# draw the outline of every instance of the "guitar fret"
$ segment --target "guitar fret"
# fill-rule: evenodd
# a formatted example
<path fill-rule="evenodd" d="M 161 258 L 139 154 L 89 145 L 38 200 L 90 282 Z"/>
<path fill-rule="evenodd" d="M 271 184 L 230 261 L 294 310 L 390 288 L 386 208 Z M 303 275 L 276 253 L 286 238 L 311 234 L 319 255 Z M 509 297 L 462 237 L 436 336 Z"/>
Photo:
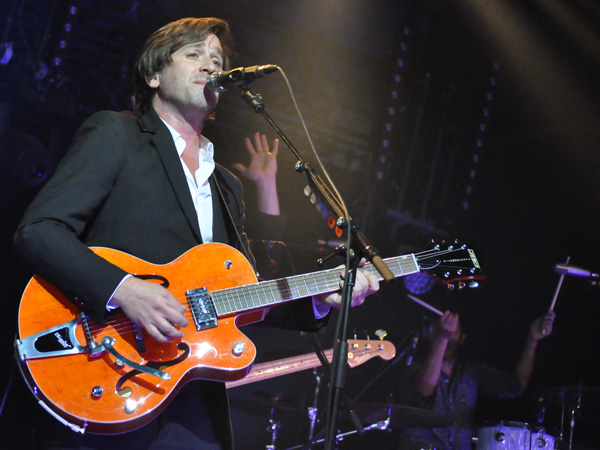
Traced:
<path fill-rule="evenodd" d="M 249 309 L 249 301 L 252 297 L 252 291 L 255 285 L 250 285 L 246 286 L 240 290 L 241 295 L 240 297 L 239 310 L 243 311 Z"/>
<path fill-rule="evenodd" d="M 266 283 L 265 284 L 265 290 L 267 294 L 267 291 L 270 298 L 271 299 L 267 299 L 265 294 L 264 302 L 261 304 L 265 305 L 272 304 L 277 302 L 281 300 L 281 296 L 275 294 L 278 292 L 274 289 L 276 283 L 272 282 L 268 282 Z"/>
<path fill-rule="evenodd" d="M 242 306 L 242 310 L 246 310 L 253 309 L 254 305 L 253 303 L 253 299 L 257 297 L 257 288 L 258 284 L 254 284 L 246 287 L 248 288 L 243 291 L 245 291 L 244 300 Z"/>
<path fill-rule="evenodd" d="M 236 290 L 236 294 L 234 303 L 231 305 L 234 307 L 234 311 L 237 311 L 244 310 L 244 303 L 245 303 L 244 299 L 246 295 L 245 292 L 247 291 L 248 287 L 249 286 L 243 286 Z"/>
<path fill-rule="evenodd" d="M 326 274 L 324 273 L 323 275 L 325 282 L 326 287 L 325 292 L 332 292 L 336 291 L 339 287 L 339 283 L 341 279 L 341 270 L 334 271 L 332 270 Z M 328 278 L 325 277 L 328 276 Z"/>
<path fill-rule="evenodd" d="M 269 301 L 265 300 L 266 304 L 270 303 L 274 303 L 278 301 L 282 300 L 282 298 L 278 291 L 275 288 L 276 284 L 273 282 L 268 282 L 267 284 L 271 298 L 271 300 Z"/>
<path fill-rule="evenodd" d="M 230 309 L 231 307 L 232 311 L 239 311 L 241 308 L 242 304 L 242 300 L 241 295 L 242 297 L 244 287 L 240 288 L 242 289 L 236 289 L 232 292 L 233 296 L 232 295 L 231 300 Z"/>
<path fill-rule="evenodd" d="M 286 300 L 286 298 L 283 294 L 278 288 L 278 284 L 277 280 L 268 282 L 269 292 L 272 300 L 265 299 L 265 305 L 272 304 L 276 304 Z"/>
<path fill-rule="evenodd" d="M 248 295 L 245 307 L 245 309 L 252 309 L 256 307 L 261 306 L 260 301 L 264 289 L 259 283 L 252 285 L 248 290 Z"/>
<path fill-rule="evenodd" d="M 227 302 L 222 299 L 228 295 L 223 291 L 216 291 L 211 294 L 213 302 L 217 316 L 221 316 L 230 313 L 227 309 Z"/>
<path fill-rule="evenodd" d="M 300 296 L 300 289 L 303 287 L 300 285 L 298 285 L 298 279 L 299 277 L 295 276 L 297 277 L 290 277 L 288 284 L 289 288 L 289 293 L 287 294 L 291 297 L 293 297 L 294 293 L 296 293 L 296 295 Z"/>
<path fill-rule="evenodd" d="M 300 276 L 296 276 L 298 277 L 294 277 L 294 285 L 295 289 L 291 291 L 292 295 L 293 296 L 297 296 L 299 297 L 304 296 L 308 296 L 310 293 L 310 291 L 306 281 L 306 277 Z"/>
<path fill-rule="evenodd" d="M 269 304 L 275 303 L 276 300 L 273 294 L 271 283 L 267 282 L 265 283 L 260 283 L 260 289 L 257 288 L 256 296 L 253 303 L 255 307 L 261 306 L 265 306 Z"/>
<path fill-rule="evenodd" d="M 315 283 L 316 289 L 315 291 L 310 294 L 313 295 L 326 291 L 328 286 L 326 274 L 323 272 L 318 272 L 320 273 L 316 273 L 314 277 L 311 277 Z M 318 280 L 321 279 L 323 280 Z"/>
<path fill-rule="evenodd" d="M 228 306 L 229 311 L 227 312 L 232 312 L 236 311 L 240 309 L 239 307 L 241 304 L 240 297 L 241 293 L 241 289 L 238 289 L 234 290 L 230 290 L 228 293 L 228 297 L 229 301 Z"/>

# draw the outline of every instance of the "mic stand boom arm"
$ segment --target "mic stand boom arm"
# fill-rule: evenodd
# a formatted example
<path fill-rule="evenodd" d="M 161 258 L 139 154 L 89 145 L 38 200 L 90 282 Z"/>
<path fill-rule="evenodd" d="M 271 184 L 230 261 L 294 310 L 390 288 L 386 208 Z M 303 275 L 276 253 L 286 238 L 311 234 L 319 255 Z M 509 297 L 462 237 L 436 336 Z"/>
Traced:
<path fill-rule="evenodd" d="M 265 110 L 262 96 L 249 90 L 244 84 L 240 89 L 241 96 L 245 99 L 256 113 L 260 113 L 271 126 L 297 159 L 296 170 L 306 174 L 311 192 L 311 201 L 319 199 L 330 215 L 330 227 L 332 217 L 337 216 L 334 225 L 341 229 L 346 228 L 350 234 L 355 252 L 347 248 L 348 254 L 346 268 L 346 274 L 343 285 L 340 312 L 336 328 L 336 340 L 333 351 L 331 382 L 325 442 L 325 450 L 332 450 L 337 433 L 336 424 L 347 368 L 347 332 L 348 320 L 351 304 L 352 289 L 355 283 L 359 260 L 364 256 L 370 261 L 386 282 L 395 279 L 392 273 L 376 250 L 367 239 L 365 235 L 356 228 L 349 217 L 344 217 L 344 208 L 322 180 L 302 158 L 291 142 Z"/>

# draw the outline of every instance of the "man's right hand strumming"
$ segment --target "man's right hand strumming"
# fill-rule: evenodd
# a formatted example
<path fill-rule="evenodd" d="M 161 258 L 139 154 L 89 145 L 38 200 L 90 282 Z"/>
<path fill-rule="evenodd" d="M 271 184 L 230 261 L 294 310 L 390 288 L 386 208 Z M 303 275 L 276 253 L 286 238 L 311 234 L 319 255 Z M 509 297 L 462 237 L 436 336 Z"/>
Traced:
<path fill-rule="evenodd" d="M 179 303 L 169 291 L 160 285 L 133 277 L 129 277 L 119 286 L 112 299 L 132 321 L 141 327 L 158 342 L 168 343 L 174 338 L 181 338 L 185 334 L 175 326 L 185 327 L 189 324 L 185 316 L 186 307 Z"/>

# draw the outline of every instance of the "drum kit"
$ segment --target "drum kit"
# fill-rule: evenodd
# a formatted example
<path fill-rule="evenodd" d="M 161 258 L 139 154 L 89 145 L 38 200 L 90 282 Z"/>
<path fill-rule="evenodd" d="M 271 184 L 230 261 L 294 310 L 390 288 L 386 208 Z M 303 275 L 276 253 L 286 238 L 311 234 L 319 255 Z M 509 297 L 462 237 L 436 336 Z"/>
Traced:
<path fill-rule="evenodd" d="M 476 450 L 532 450 L 537 449 L 552 450 L 557 449 L 572 450 L 585 448 L 578 446 L 574 446 L 575 426 L 580 416 L 582 403 L 587 404 L 600 405 L 600 387 L 570 386 L 555 386 L 536 390 L 534 394 L 538 400 L 538 412 L 535 425 L 521 422 L 504 421 L 496 422 L 488 422 L 474 432 L 473 441 Z M 560 276 L 549 310 L 554 309 L 565 275 L 572 274 L 572 270 L 579 271 L 583 270 L 569 266 L 570 256 L 565 263 L 556 265 L 555 270 Z M 549 421 L 546 414 L 553 409 L 558 411 L 559 421 Z M 597 274 L 587 275 L 597 277 Z"/>
<path fill-rule="evenodd" d="M 485 422 L 475 429 L 473 436 L 473 450 L 581 450 L 590 448 L 574 444 L 575 431 L 582 404 L 600 404 L 600 387 L 557 386 L 537 390 L 534 393 L 538 399 L 538 417 L 531 423 L 504 420 Z M 421 428 L 437 428 L 451 426 L 453 421 L 446 416 L 426 409 L 391 403 L 379 402 L 357 402 L 351 409 L 363 425 L 362 430 L 354 430 L 342 433 L 337 437 L 340 441 L 348 436 L 376 430 L 386 431 L 416 427 Z M 231 407 L 252 414 L 269 417 L 270 430 L 275 436 L 280 425 L 276 419 L 290 420 L 298 422 L 306 418 L 304 414 L 292 408 L 282 406 L 276 401 L 259 404 L 253 401 L 247 401 L 233 398 Z M 313 441 L 296 447 L 287 448 L 286 450 L 309 448 L 323 440 L 317 436 Z M 545 420 L 548 412 L 559 417 L 558 424 L 553 420 Z M 274 443 L 266 448 L 275 450 Z M 350 423 L 348 415 L 341 419 L 348 419 L 345 423 Z"/>

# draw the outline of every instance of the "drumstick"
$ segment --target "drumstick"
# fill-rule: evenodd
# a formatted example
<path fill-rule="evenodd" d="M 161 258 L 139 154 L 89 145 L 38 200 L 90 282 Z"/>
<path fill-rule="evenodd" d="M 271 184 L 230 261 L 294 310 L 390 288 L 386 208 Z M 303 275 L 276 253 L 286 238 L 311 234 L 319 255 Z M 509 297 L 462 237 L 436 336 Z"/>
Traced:
<path fill-rule="evenodd" d="M 564 279 L 564 273 L 560 275 L 557 287 L 551 304 L 548 311 L 552 311 L 554 308 L 561 286 Z M 570 258 L 570 256 L 568 256 L 565 264 L 569 264 Z"/>
<path fill-rule="evenodd" d="M 442 317 L 443 313 L 439 310 L 423 301 L 414 296 L 408 293 L 408 297 L 415 302 L 435 313 Z"/>

